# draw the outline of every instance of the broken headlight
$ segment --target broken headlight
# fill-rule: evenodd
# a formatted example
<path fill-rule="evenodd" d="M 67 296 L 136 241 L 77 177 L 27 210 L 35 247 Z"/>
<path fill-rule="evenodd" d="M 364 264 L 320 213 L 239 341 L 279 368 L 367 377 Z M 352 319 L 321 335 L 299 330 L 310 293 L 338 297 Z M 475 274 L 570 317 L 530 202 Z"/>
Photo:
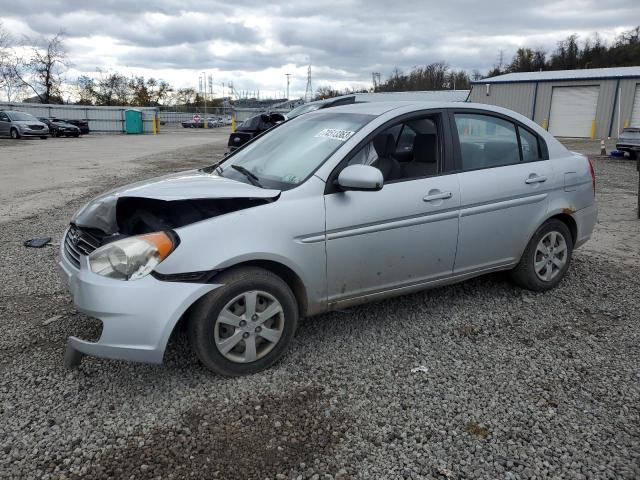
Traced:
<path fill-rule="evenodd" d="M 164 232 L 154 233 L 131 237 L 116 241 L 103 246 L 97 249 L 89 255 L 89 263 L 92 272 L 110 278 L 122 280 L 133 280 L 141 278 L 147 275 L 172 252 L 176 245 L 172 236 Z"/>

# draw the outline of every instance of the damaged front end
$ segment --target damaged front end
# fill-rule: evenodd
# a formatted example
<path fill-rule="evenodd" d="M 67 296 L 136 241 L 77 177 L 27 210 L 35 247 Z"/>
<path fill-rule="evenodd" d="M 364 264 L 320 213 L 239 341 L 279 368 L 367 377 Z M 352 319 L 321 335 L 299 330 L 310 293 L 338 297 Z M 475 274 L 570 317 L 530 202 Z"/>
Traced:
<path fill-rule="evenodd" d="M 155 267 L 182 244 L 175 229 L 236 211 L 271 203 L 279 197 L 280 191 L 260 188 L 202 171 L 194 171 L 164 177 L 128 186 L 108 193 L 87 204 L 73 218 L 61 245 L 60 270 L 79 310 L 102 321 L 103 331 L 100 340 L 94 344 L 74 337 L 69 338 L 65 363 L 69 366 L 77 365 L 84 354 L 90 355 L 155 363 L 161 362 L 167 340 L 175 324 L 193 302 L 218 286 L 209 281 L 199 282 L 192 272 L 174 272 L 184 280 L 163 281 L 165 276 L 150 275 Z"/>
<path fill-rule="evenodd" d="M 135 235 L 176 228 L 224 214 L 269 203 L 277 199 L 281 191 L 260 188 L 212 174 L 202 170 L 170 175 L 152 180 L 131 185 L 102 195 L 82 208 L 73 218 L 71 222 L 79 228 L 100 232 L 105 236 L 120 235 Z"/>

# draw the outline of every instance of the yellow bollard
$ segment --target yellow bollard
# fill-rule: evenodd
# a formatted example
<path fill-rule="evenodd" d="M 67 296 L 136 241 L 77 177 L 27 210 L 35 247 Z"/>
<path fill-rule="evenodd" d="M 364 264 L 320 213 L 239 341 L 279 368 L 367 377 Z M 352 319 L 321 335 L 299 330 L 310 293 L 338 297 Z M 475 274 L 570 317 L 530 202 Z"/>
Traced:
<path fill-rule="evenodd" d="M 596 122 L 594 118 L 592 121 L 591 130 L 591 134 L 590 138 L 593 139 L 595 139 L 596 129 Z"/>
<path fill-rule="evenodd" d="M 156 123 L 157 117 L 154 116 L 152 122 L 152 132 L 154 135 L 157 134 L 157 121 Z"/>
<path fill-rule="evenodd" d="M 232 118 L 232 122 L 231 127 L 232 133 L 235 133 L 236 131 L 237 126 L 236 123 L 236 119 L 234 115 Z"/>
<path fill-rule="evenodd" d="M 624 123 L 624 127 L 622 128 L 628 128 L 629 126 L 629 119 L 626 119 Z"/>
<path fill-rule="evenodd" d="M 546 130 L 548 129 L 548 123 L 547 119 L 544 119 L 542 123 L 542 128 Z"/>

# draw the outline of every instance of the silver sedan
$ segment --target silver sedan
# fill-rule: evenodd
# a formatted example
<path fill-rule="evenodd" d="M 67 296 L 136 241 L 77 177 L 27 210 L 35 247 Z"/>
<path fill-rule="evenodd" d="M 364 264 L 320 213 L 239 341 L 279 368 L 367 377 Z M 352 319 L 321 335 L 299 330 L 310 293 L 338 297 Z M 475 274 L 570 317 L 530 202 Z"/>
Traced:
<path fill-rule="evenodd" d="M 508 270 L 516 285 L 542 292 L 558 286 L 570 265 L 572 251 L 590 238 L 597 216 L 594 172 L 586 157 L 570 152 L 545 130 L 522 115 L 496 107 L 464 103 L 419 103 L 397 102 L 347 105 L 310 113 L 283 123 L 250 142 L 216 165 L 134 184 L 102 195 L 75 214 L 61 244 L 60 268 L 78 309 L 103 321 L 102 335 L 96 343 L 69 337 L 65 364 L 77 365 L 84 355 L 161 363 L 168 339 L 181 319 L 186 322 L 192 346 L 203 364 L 224 376 L 249 374 L 269 367 L 285 353 L 301 317 L 461 281 L 493 271 Z"/>

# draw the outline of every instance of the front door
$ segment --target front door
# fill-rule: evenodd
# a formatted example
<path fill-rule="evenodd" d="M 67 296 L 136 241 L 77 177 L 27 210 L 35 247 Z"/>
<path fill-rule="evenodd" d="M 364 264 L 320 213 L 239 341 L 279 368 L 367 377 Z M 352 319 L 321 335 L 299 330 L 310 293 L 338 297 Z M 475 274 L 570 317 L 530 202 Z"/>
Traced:
<path fill-rule="evenodd" d="M 440 116 L 415 119 L 391 126 L 377 135 L 349 159 L 348 164 L 359 163 L 374 165 L 383 172 L 385 183 L 380 191 L 336 191 L 325 194 L 328 294 L 329 304 L 437 280 L 451 275 L 455 258 L 458 229 L 459 186 L 457 175 L 440 175 L 444 149 Z M 402 138 L 402 155 L 396 155 Z"/>

